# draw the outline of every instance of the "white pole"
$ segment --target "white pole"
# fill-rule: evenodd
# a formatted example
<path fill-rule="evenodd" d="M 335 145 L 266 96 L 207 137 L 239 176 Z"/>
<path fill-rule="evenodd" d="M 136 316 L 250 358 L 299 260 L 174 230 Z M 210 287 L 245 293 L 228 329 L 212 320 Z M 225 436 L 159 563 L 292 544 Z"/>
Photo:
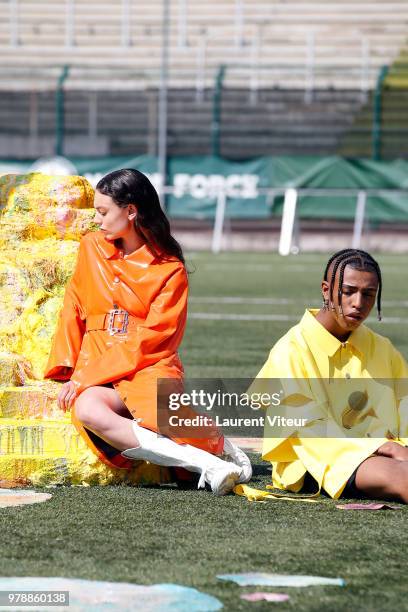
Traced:
<path fill-rule="evenodd" d="M 65 37 L 65 43 L 66 47 L 74 47 L 75 31 L 74 33 L 75 28 L 75 24 L 74 11 L 75 11 L 74 0 L 66 0 L 65 8 L 66 10 L 66 14 Z"/>
<path fill-rule="evenodd" d="M 98 116 L 98 101 L 97 99 L 98 95 L 98 91 L 92 91 L 88 93 L 88 134 L 89 138 L 94 140 L 97 136 Z"/>
<path fill-rule="evenodd" d="M 179 0 L 178 3 L 178 48 L 182 49 L 186 48 L 187 44 L 187 11 L 188 9 L 187 4 L 187 0 Z"/>
<path fill-rule="evenodd" d="M 38 95 L 36 90 L 32 90 L 30 93 L 30 102 L 29 125 L 29 131 L 31 141 L 36 141 L 38 137 L 39 131 L 38 101 Z"/>
<path fill-rule="evenodd" d="M 196 71 L 196 103 L 202 102 L 204 98 L 205 80 L 206 61 L 207 41 L 207 37 L 206 32 L 201 35 L 197 50 Z"/>
<path fill-rule="evenodd" d="M 243 39 L 244 17 L 244 0 L 235 0 L 235 46 L 240 49 L 243 45 Z"/>
<path fill-rule="evenodd" d="M 315 58 L 315 36 L 313 31 L 309 31 L 307 35 L 306 63 L 306 72 L 305 95 L 305 103 L 309 104 L 313 101 L 314 80 Z"/>
<path fill-rule="evenodd" d="M 359 191 L 358 194 L 356 207 L 356 211 L 354 223 L 354 227 L 352 245 L 352 249 L 359 249 L 361 245 L 364 224 L 367 195 L 366 191 Z"/>
<path fill-rule="evenodd" d="M 298 194 L 296 189 L 290 188 L 285 191 L 281 228 L 281 232 L 278 251 L 280 255 L 285 256 L 289 255 L 291 253 L 293 237 L 296 220 L 296 211 Z"/>
<path fill-rule="evenodd" d="M 360 84 L 361 92 L 361 98 L 364 102 L 367 96 L 368 84 L 369 60 L 370 50 L 369 40 L 365 38 L 362 38 L 361 43 L 361 80 Z"/>
<path fill-rule="evenodd" d="M 129 47 L 131 43 L 130 26 L 130 0 L 122 0 L 121 28 L 121 47 Z"/>
<path fill-rule="evenodd" d="M 218 194 L 217 203 L 214 226 L 213 232 L 212 247 L 212 253 L 218 253 L 221 251 L 222 243 L 224 220 L 225 218 L 226 200 L 226 195 L 225 190 L 221 189 Z"/>
<path fill-rule="evenodd" d="M 259 50 L 259 46 L 260 32 L 258 29 L 256 37 L 252 40 L 251 49 L 251 60 L 252 65 L 250 81 L 250 103 L 253 107 L 257 104 L 258 100 L 259 79 L 258 76 Z"/>
<path fill-rule="evenodd" d="M 9 6 L 10 28 L 10 46 L 14 47 L 18 46 L 19 42 L 18 29 L 19 31 L 18 22 L 18 0 L 9 0 Z"/>
<path fill-rule="evenodd" d="M 169 0 L 162 0 L 162 41 L 161 58 L 160 81 L 159 98 L 158 111 L 159 115 L 158 120 L 158 151 L 159 171 L 162 188 L 160 195 L 161 205 L 165 208 L 165 194 L 167 167 L 167 126 L 168 78 L 169 50 L 170 4 Z"/>

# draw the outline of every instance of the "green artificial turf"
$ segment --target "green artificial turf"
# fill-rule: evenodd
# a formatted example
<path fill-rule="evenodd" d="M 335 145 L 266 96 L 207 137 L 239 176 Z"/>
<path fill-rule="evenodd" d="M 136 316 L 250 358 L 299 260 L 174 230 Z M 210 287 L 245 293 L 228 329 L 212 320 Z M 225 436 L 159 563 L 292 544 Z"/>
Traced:
<path fill-rule="evenodd" d="M 1 556 L 0 576 L 62 576 L 104 581 L 123 581 L 145 584 L 170 582 L 193 587 L 218 597 L 228 611 L 285 609 L 302 611 L 335 610 L 391 611 L 408 609 L 406 507 L 398 504 L 398 510 L 370 512 L 337 510 L 335 501 L 325 498 L 315 504 L 270 500 L 263 503 L 249 503 L 246 499 L 231 495 L 220 499 L 205 491 L 183 490 L 168 485 L 160 488 L 100 487 L 52 488 L 53 499 L 43 504 L 0 509 Z M 284 314 L 300 317 L 305 307 L 320 304 L 320 280 L 326 257 L 319 255 L 305 255 L 283 259 L 274 254 L 229 254 L 191 254 L 189 260 L 196 270 L 191 276 L 191 313 Z M 181 353 L 188 377 L 251 377 L 257 373 L 273 343 L 294 323 L 269 321 L 198 320 L 190 317 Z M 245 587 L 217 580 L 216 574 L 255 571 L 340 577 L 346 581 L 346 587 L 277 588 Z M 408 318 L 408 272 L 404 256 L 378 256 L 384 275 L 384 317 Z M 403 353 L 408 357 L 408 327 L 406 323 L 377 323 L 373 318 L 372 327 L 390 338 Z M 291 598 L 287 603 L 251 603 L 240 600 L 239 594 L 258 590 L 288 592 Z M 202 298 L 229 297 L 246 298 L 284 298 L 291 301 L 282 305 L 196 301 Z M 254 485 L 263 488 L 270 480 L 270 467 L 254 454 Z"/>

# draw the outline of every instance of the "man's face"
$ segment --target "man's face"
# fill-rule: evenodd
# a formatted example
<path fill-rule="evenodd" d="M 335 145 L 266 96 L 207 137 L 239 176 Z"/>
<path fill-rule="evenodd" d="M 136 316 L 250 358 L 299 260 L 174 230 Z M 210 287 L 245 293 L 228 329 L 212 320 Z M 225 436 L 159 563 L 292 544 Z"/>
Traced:
<path fill-rule="evenodd" d="M 112 198 L 97 191 L 96 190 L 94 198 L 94 208 L 96 209 L 95 218 L 95 223 L 100 225 L 100 230 L 104 232 L 106 239 L 112 241 L 122 237 L 128 233 L 131 228 L 132 223 L 129 219 L 129 207 L 123 208 L 119 207 L 112 199 Z"/>
<path fill-rule="evenodd" d="M 338 294 L 339 282 L 339 268 L 337 271 L 333 291 L 333 297 L 334 311 L 332 311 L 332 315 L 341 329 L 350 332 L 360 326 L 369 315 L 375 303 L 378 286 L 378 279 L 375 271 L 363 271 L 354 269 L 347 265 L 344 270 L 343 282 L 341 300 L 342 315 L 339 306 Z M 329 288 L 329 282 L 323 281 L 322 285 L 323 295 L 325 300 L 330 301 Z M 331 271 L 329 269 L 329 279 Z"/>

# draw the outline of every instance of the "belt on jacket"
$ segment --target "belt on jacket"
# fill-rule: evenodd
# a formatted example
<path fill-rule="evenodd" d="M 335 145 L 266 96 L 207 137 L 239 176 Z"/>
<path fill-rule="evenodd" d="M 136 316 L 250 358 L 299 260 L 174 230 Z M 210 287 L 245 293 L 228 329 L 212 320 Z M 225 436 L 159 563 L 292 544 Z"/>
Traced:
<path fill-rule="evenodd" d="M 87 316 L 86 321 L 86 331 L 97 330 L 108 330 L 110 335 L 125 333 L 129 330 L 136 329 L 141 322 L 124 310 L 115 308 L 104 314 L 96 314 Z"/>

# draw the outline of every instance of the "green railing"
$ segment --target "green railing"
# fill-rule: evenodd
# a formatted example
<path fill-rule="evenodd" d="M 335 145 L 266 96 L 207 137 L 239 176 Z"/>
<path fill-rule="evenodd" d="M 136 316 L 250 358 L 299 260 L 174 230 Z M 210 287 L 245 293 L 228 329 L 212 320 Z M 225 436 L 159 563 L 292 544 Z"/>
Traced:
<path fill-rule="evenodd" d="M 221 114 L 221 106 L 223 82 L 225 77 L 226 67 L 225 65 L 221 65 L 218 70 L 216 75 L 213 98 L 213 108 L 211 132 L 211 142 L 212 154 L 215 156 L 220 156 L 220 136 Z"/>
<path fill-rule="evenodd" d="M 249 71 L 258 70 L 267 70 L 271 71 L 285 67 L 277 65 L 262 65 L 256 66 L 249 64 L 223 64 L 218 67 L 214 82 L 211 132 L 211 148 L 213 156 L 220 156 L 221 146 L 222 100 L 222 93 L 227 74 L 234 70 L 245 70 Z M 373 159 L 380 160 L 383 131 L 382 119 L 384 82 L 391 69 L 387 66 L 382 66 L 378 74 L 372 100 L 372 116 L 371 125 L 367 126 L 366 136 L 368 151 L 371 146 L 371 155 Z M 346 67 L 338 67 L 334 68 L 318 66 L 314 66 L 312 77 L 309 73 L 304 81 L 305 103 L 310 104 L 313 100 L 313 93 L 315 78 L 322 74 L 329 76 L 334 69 L 337 77 L 341 74 L 347 75 L 350 70 Z M 292 67 L 292 72 L 299 72 L 299 81 L 302 77 L 302 71 L 300 67 Z"/>
<path fill-rule="evenodd" d="M 378 76 L 373 98 L 373 113 L 372 136 L 372 158 L 375 160 L 381 160 L 381 143 L 382 121 L 382 107 L 383 95 L 384 81 L 389 71 L 389 66 L 382 66 Z"/>

